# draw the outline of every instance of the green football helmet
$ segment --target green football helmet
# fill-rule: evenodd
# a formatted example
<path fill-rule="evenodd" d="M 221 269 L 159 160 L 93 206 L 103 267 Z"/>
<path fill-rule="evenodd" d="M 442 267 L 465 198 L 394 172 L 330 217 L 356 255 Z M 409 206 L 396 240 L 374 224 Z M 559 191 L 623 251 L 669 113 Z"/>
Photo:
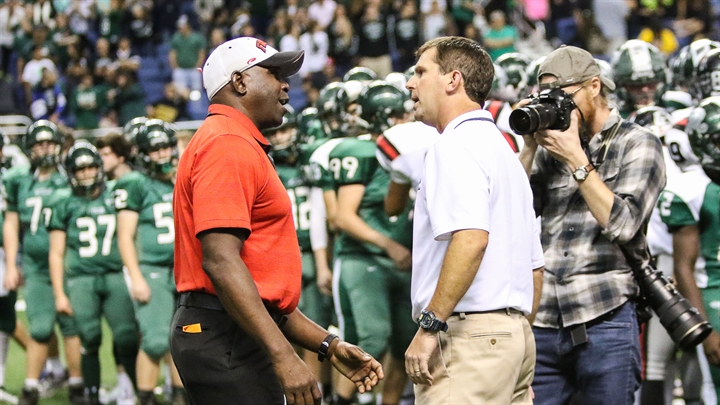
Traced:
<path fill-rule="evenodd" d="M 149 119 L 139 130 L 135 139 L 138 149 L 138 158 L 150 176 L 164 175 L 172 173 L 177 166 L 178 160 L 177 141 L 174 129 L 167 123 L 158 119 Z M 172 148 L 172 153 L 170 157 L 156 161 L 150 158 L 150 153 L 165 148 Z"/>
<path fill-rule="evenodd" d="M 664 108 L 656 106 L 647 106 L 639 109 L 629 117 L 629 121 L 637 124 L 648 129 L 659 138 L 663 139 L 668 130 L 673 127 L 673 120 L 671 115 Z"/>
<path fill-rule="evenodd" d="M 538 78 L 539 68 L 541 64 L 546 60 L 546 56 L 542 56 L 528 64 L 525 71 L 526 73 L 527 81 L 525 89 L 521 91 L 521 95 L 526 96 L 534 94 L 539 91 L 539 82 Z"/>
<path fill-rule="evenodd" d="M 702 167 L 711 180 L 716 183 L 720 183 L 720 97 L 714 96 L 703 100 L 692 112 L 689 117 L 685 130 L 687 134 L 693 151 L 698 158 Z"/>
<path fill-rule="evenodd" d="M 622 109 L 626 111 L 633 111 L 640 107 L 653 105 L 659 101 L 664 89 L 664 85 L 668 76 L 664 57 L 655 46 L 644 41 L 638 40 L 629 40 L 618 49 L 613 56 L 611 63 L 618 101 L 622 104 Z"/>
<path fill-rule="evenodd" d="M 23 145 L 26 152 L 30 157 L 31 162 L 34 167 L 38 167 L 47 168 L 57 166 L 60 162 L 60 155 L 64 138 L 55 124 L 48 120 L 39 120 L 29 126 L 24 138 Z M 44 155 L 37 155 L 33 150 L 33 146 L 44 141 L 52 142 L 55 146 L 52 152 Z"/>
<path fill-rule="evenodd" d="M 408 91 L 405 87 L 408 80 L 404 74 L 399 72 L 392 72 L 387 75 L 384 80 L 386 82 L 393 85 L 402 91 Z"/>
<path fill-rule="evenodd" d="M 405 70 L 404 75 L 405 76 L 407 81 L 409 81 L 412 76 L 414 76 L 415 72 L 415 65 L 414 65 Z"/>
<path fill-rule="evenodd" d="M 78 141 L 68 152 L 65 159 L 65 167 L 74 194 L 82 196 L 90 195 L 99 187 L 104 187 L 105 183 L 105 176 L 103 168 L 103 162 L 99 152 L 92 144 L 86 141 Z M 97 171 L 94 178 L 81 180 L 77 178 L 77 171 L 89 167 L 96 167 Z"/>
<path fill-rule="evenodd" d="M 698 97 L 694 93 L 696 89 L 694 81 L 697 69 L 704 55 L 711 50 L 720 48 L 720 43 L 707 39 L 701 39 L 695 41 L 681 49 L 675 58 L 671 60 L 670 66 L 672 74 L 672 78 L 671 82 L 676 89 L 690 92 L 693 96 Z"/>
<path fill-rule="evenodd" d="M 606 61 L 601 59 L 595 58 L 595 60 L 600 70 L 600 72 L 601 76 L 605 77 L 611 80 L 613 79 L 613 71 L 612 67 L 609 62 Z M 609 87 L 607 90 L 610 91 Z"/>
<path fill-rule="evenodd" d="M 343 83 L 351 80 L 368 81 L 373 81 L 378 79 L 377 74 L 372 70 L 366 67 L 357 66 L 351 69 L 343 76 Z"/>
<path fill-rule="evenodd" d="M 281 125 L 274 128 L 263 130 L 262 134 L 267 138 L 271 145 L 271 155 L 276 163 L 294 164 L 298 158 L 297 135 L 297 115 L 290 105 L 285 106 L 287 112 L 283 117 L 283 121 Z"/>
<path fill-rule="evenodd" d="M 515 98 L 513 89 L 509 83 L 508 77 L 505 71 L 501 66 L 494 64 L 494 75 L 488 99 L 506 101 L 510 101 Z"/>
<path fill-rule="evenodd" d="M 5 169 L 10 169 L 12 165 L 12 158 L 6 157 L 4 153 L 0 153 L 0 168 Z M 10 142 L 2 132 L 0 132 L 0 152 L 2 152 L 5 145 L 9 144 Z"/>
<path fill-rule="evenodd" d="M 708 50 L 702 58 L 697 67 L 695 81 L 695 93 L 698 98 L 703 99 L 714 96 L 720 96 L 720 48 Z"/>
<path fill-rule="evenodd" d="M 136 138 L 138 132 L 144 124 L 148 121 L 148 117 L 136 117 L 126 123 L 123 128 L 123 135 L 129 142 L 134 144 Z"/>
<path fill-rule="evenodd" d="M 528 79 L 526 71 L 527 66 L 531 63 L 531 60 L 523 54 L 513 52 L 511 53 L 504 54 L 495 61 L 495 64 L 503 68 L 507 77 L 509 85 L 513 88 L 514 94 L 514 98 L 511 102 L 517 101 L 520 97 L 521 93 L 527 86 Z"/>
<path fill-rule="evenodd" d="M 384 81 L 375 81 L 368 86 L 359 96 L 358 101 L 360 108 L 360 118 L 366 122 L 371 133 L 378 134 L 382 133 L 395 124 L 390 119 L 402 117 L 408 112 L 405 103 L 407 95 L 396 87 Z"/>
<path fill-rule="evenodd" d="M 350 80 L 342 84 L 342 86 L 336 96 L 340 108 L 341 114 L 348 114 L 352 116 L 357 116 L 358 114 L 353 107 L 353 104 L 356 104 L 360 94 L 366 86 L 363 82 L 356 80 Z M 346 121 L 349 117 L 345 117 Z"/>
<path fill-rule="evenodd" d="M 323 126 L 323 130 L 328 136 L 333 138 L 345 136 L 343 128 L 346 124 L 344 121 L 343 106 L 338 98 L 338 94 L 345 90 L 342 82 L 334 82 L 325 86 L 321 91 L 315 103 L 318 112 L 319 118 Z"/>
<path fill-rule="evenodd" d="M 302 145 L 308 145 L 320 139 L 324 139 L 328 137 L 324 132 L 322 123 L 319 117 L 318 109 L 314 107 L 307 107 L 297 116 L 297 133 L 298 143 Z"/>

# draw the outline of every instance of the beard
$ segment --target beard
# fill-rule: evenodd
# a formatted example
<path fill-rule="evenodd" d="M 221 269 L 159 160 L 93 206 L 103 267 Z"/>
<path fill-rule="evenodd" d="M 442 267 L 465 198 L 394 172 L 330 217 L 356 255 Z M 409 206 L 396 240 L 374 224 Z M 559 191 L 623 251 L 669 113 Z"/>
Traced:
<path fill-rule="evenodd" d="M 592 137 L 593 137 L 594 133 L 593 129 L 596 117 L 596 110 L 593 105 L 587 106 L 580 106 L 579 104 L 578 109 L 581 114 L 581 121 L 579 131 L 579 133 L 581 140 L 589 142 Z"/>

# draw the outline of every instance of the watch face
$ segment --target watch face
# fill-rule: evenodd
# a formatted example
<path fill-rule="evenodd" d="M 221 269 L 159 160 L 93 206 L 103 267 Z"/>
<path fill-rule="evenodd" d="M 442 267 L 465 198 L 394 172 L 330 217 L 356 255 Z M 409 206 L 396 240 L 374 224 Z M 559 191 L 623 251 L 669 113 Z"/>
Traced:
<path fill-rule="evenodd" d="M 418 320 L 419 326 L 424 329 L 431 327 L 432 321 L 431 317 L 426 314 L 422 314 Z"/>
<path fill-rule="evenodd" d="M 573 174 L 576 180 L 580 181 L 585 180 L 585 179 L 587 175 L 587 171 L 583 169 L 576 169 Z"/>

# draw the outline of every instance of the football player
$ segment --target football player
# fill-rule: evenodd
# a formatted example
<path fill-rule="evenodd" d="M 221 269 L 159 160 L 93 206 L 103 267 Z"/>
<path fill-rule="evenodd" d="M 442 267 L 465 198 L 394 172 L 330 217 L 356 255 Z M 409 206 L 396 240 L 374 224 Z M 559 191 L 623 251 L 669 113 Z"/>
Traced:
<path fill-rule="evenodd" d="M 495 62 L 496 65 L 501 67 L 507 77 L 507 82 L 511 89 L 510 99 L 506 101 L 514 104 L 524 97 L 522 93 L 527 86 L 528 77 L 526 71 L 527 67 L 530 65 L 531 61 L 528 57 L 522 54 L 514 52 L 501 55 Z"/>
<path fill-rule="evenodd" d="M 365 67 L 358 66 L 349 70 L 343 77 L 343 82 L 355 80 L 367 83 L 378 79 L 377 75 L 374 71 L 370 69 Z"/>
<path fill-rule="evenodd" d="M 75 320 L 69 316 L 56 314 L 48 265 L 49 241 L 47 226 L 52 211 L 48 205 L 50 197 L 56 190 L 68 187 L 67 179 L 59 163 L 63 138 L 55 124 L 46 120 L 39 120 L 29 127 L 23 140 L 24 146 L 31 159 L 31 166 L 18 166 L 7 172 L 3 178 L 7 208 L 3 230 L 3 242 L 6 264 L 5 289 L 16 290 L 20 284 L 20 273 L 17 267 L 17 257 L 22 239 L 22 255 L 24 286 L 24 297 L 27 307 L 26 311 L 31 339 L 27 348 L 26 379 L 20 400 L 21 404 L 37 404 L 39 400 L 38 380 L 48 354 L 48 343 L 54 333 L 54 326 L 58 323 L 65 342 L 65 354 L 68 367 L 70 388 L 69 393 L 70 401 L 76 403 L 84 399 L 84 389 L 80 367 L 80 341 Z"/>
<path fill-rule="evenodd" d="M 272 148 L 270 154 L 274 161 L 277 172 L 290 197 L 297 235 L 302 255 L 302 291 L 298 307 L 309 318 L 324 328 L 328 328 L 332 320 L 333 311 L 332 300 L 332 274 L 327 266 L 317 267 L 311 246 L 310 233 L 310 188 L 301 171 L 299 163 L 299 151 L 297 143 L 296 116 L 289 106 L 285 106 L 288 112 L 284 117 L 281 126 L 263 131 L 263 135 L 268 139 Z M 330 363 L 319 363 L 316 353 L 304 350 L 303 359 L 315 375 L 317 380 L 323 383 L 323 393 L 331 392 L 329 385 L 330 368 L 325 367 Z"/>
<path fill-rule="evenodd" d="M 720 139 L 720 97 L 712 97 L 702 101 L 691 113 L 686 128 L 691 146 L 703 170 L 688 170 L 682 174 L 668 179 L 668 184 L 659 201 L 658 206 L 662 220 L 673 233 L 674 265 L 678 289 L 710 322 L 714 331 L 703 343 L 717 395 L 720 391 L 720 335 L 717 331 L 720 326 L 720 264 L 718 256 L 720 245 L 720 171 L 720 155 L 716 145 Z M 696 281 L 694 275 L 698 258 L 704 259 L 704 267 L 707 277 L 706 283 Z"/>
<path fill-rule="evenodd" d="M 142 338 L 137 361 L 137 393 L 139 405 L 153 404 L 155 400 L 153 392 L 160 372 L 160 360 L 164 358 L 170 366 L 174 398 L 185 402 L 186 394 L 169 354 L 169 327 L 176 304 L 176 292 L 173 273 L 174 227 L 172 208 L 172 198 L 178 158 L 174 130 L 162 120 L 152 119 L 145 122 L 138 132 L 135 140 L 138 147 L 138 158 L 147 174 L 134 171 L 119 179 L 115 191 L 115 204 L 118 211 L 118 243 L 123 262 L 127 269 L 131 282 L 131 294 L 135 302 L 135 310 Z"/>
<path fill-rule="evenodd" d="M 132 167 L 128 164 L 131 162 L 132 144 L 123 136 L 116 134 L 111 134 L 97 140 L 96 145 L 99 152 L 103 160 L 103 169 L 107 176 L 111 180 L 116 180 L 128 173 L 132 171 Z"/>
<path fill-rule="evenodd" d="M 641 40 L 628 40 L 614 54 L 611 63 L 616 89 L 615 93 L 619 104 L 619 108 L 622 116 L 627 117 L 632 113 L 642 107 L 655 105 L 660 101 L 664 88 L 667 76 L 667 69 L 664 58 L 658 49 L 653 45 Z"/>
<path fill-rule="evenodd" d="M 388 352 L 393 360 L 385 366 L 387 371 L 383 399 L 384 404 L 399 404 L 407 377 L 404 370 L 404 354 L 417 329 L 411 317 L 410 298 L 410 270 L 411 223 L 408 208 L 398 216 L 390 218 L 384 212 L 384 200 L 390 180 L 388 173 L 380 167 L 376 155 L 376 139 L 390 127 L 407 121 L 406 93 L 385 82 L 373 82 L 359 95 L 360 117 L 370 125 L 370 139 L 346 138 L 330 152 L 328 167 L 337 196 L 337 213 L 332 219 L 340 233 L 336 240 L 336 257 L 333 274 L 333 292 L 341 330 L 345 339 L 358 345 L 378 359 Z M 340 403 L 350 403 L 354 387 L 342 384 L 337 389 Z"/>
<path fill-rule="evenodd" d="M 672 84 L 675 89 L 688 92 L 698 100 L 703 99 L 694 93 L 696 87 L 694 80 L 697 68 L 701 60 L 706 53 L 713 49 L 720 48 L 720 43 L 707 39 L 699 39 L 684 47 L 680 50 L 676 57 L 671 60 L 670 65 L 672 76 Z"/>
<path fill-rule="evenodd" d="M 18 398 L 10 393 L 5 388 L 5 382 L 6 368 L 10 339 L 15 334 L 18 323 L 16 315 L 15 306 L 17 295 L 17 291 L 10 291 L 5 288 L 4 285 L 0 285 L 0 402 L 4 401 L 14 404 L 18 403 Z M 6 159 L 2 150 L 5 143 L 5 137 L 0 135 L 0 159 L 3 163 L 0 167 L 0 179 L 6 170 Z M 4 251 L 0 248 L 0 279 L 4 280 L 5 272 Z M 5 200 L 0 198 L 0 223 L 4 222 L 5 210 Z M 0 235 L 0 247 L 2 244 L 2 240 Z"/>
<path fill-rule="evenodd" d="M 661 324 L 657 317 L 652 317 L 648 323 L 645 334 L 646 370 L 641 392 L 641 405 L 664 403 L 666 397 L 672 396 L 673 384 L 665 384 L 667 371 L 673 363 L 673 359 L 680 358 L 678 365 L 683 385 L 683 397 L 687 403 L 696 403 L 701 398 L 702 382 L 701 373 L 696 351 L 683 352 L 678 356 L 679 350 Z M 630 120 L 648 129 L 662 140 L 668 184 L 672 183 L 672 177 L 684 173 L 680 168 L 691 170 L 692 166 L 682 161 L 678 153 L 673 154 L 666 142 L 669 133 L 686 135 L 681 131 L 672 127 L 672 118 L 666 110 L 657 106 L 648 106 L 640 109 L 631 115 Z M 673 238 L 667 227 L 662 221 L 659 208 L 657 206 L 652 213 L 647 232 L 648 246 L 652 255 L 656 258 L 657 268 L 669 277 L 673 277 Z M 673 139 L 673 150 L 678 148 L 677 139 Z M 691 153 L 693 162 L 698 162 Z M 687 135 L 684 141 L 687 145 Z"/>
<path fill-rule="evenodd" d="M 114 203 L 114 184 L 106 184 L 101 156 L 95 147 L 84 141 L 75 144 L 67 153 L 65 168 L 69 176 L 72 192 L 65 189 L 55 192 L 51 205 L 52 213 L 48 227 L 50 243 L 49 264 L 57 313 L 75 316 L 82 344 L 82 370 L 89 404 L 99 404 L 99 390 L 101 381 L 99 351 L 102 340 L 102 315 L 106 319 L 112 332 L 116 361 L 124 366 L 133 382 L 135 378 L 135 366 L 138 349 L 138 335 L 132 302 L 126 286 L 122 270 L 122 262 L 117 245 L 116 231 L 117 215 Z"/>

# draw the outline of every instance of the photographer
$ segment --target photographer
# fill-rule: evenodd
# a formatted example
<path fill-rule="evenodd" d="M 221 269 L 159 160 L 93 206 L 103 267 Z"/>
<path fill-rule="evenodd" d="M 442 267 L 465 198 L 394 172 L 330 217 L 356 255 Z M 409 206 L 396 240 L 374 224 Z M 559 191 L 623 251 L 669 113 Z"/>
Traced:
<path fill-rule="evenodd" d="M 590 53 L 569 45 L 553 51 L 539 67 L 538 78 L 541 89 L 555 89 L 548 99 L 566 101 L 543 104 L 558 113 L 537 115 L 542 128 L 557 128 L 556 119 L 570 123 L 566 130 L 542 130 L 525 137 L 525 146 L 519 158 L 530 176 L 536 214 L 542 217 L 542 240 L 546 264 L 541 302 L 534 324 L 537 349 L 536 375 L 533 385 L 537 404 L 565 404 L 575 394 L 582 404 L 633 404 L 634 393 L 640 383 L 640 341 L 634 301 L 638 289 L 629 266 L 618 244 L 626 243 L 643 228 L 665 183 L 665 170 L 660 141 L 647 130 L 622 120 L 615 106 L 608 106 L 607 92 L 615 87 L 613 82 L 600 74 L 600 69 Z M 538 102 L 524 99 L 519 107 Z"/>

